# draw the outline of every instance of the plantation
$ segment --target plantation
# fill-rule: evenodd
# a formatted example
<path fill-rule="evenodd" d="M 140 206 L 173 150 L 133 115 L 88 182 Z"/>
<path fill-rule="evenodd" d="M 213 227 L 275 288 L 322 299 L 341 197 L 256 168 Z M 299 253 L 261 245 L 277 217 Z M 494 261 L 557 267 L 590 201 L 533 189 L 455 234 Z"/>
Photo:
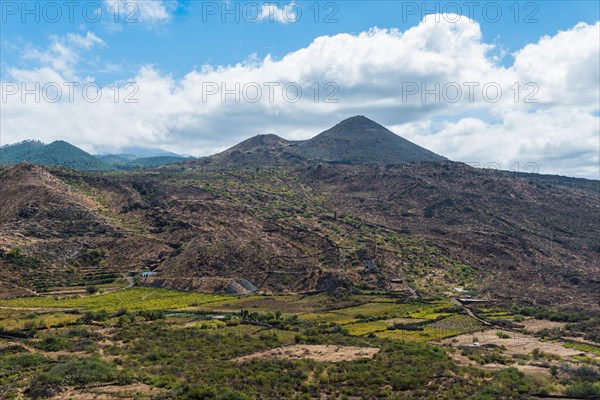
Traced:
<path fill-rule="evenodd" d="M 131 311 L 162 310 L 179 309 L 191 306 L 193 304 L 206 304 L 225 300 L 228 296 L 209 294 L 150 289 L 144 288 L 130 288 L 117 292 L 94 296 L 57 299 L 49 297 L 24 298 L 2 301 L 2 305 L 6 307 L 39 308 L 55 308 L 60 309 L 69 308 L 84 311 L 95 311 L 104 310 L 110 312 L 114 312 L 124 308 Z"/>
<path fill-rule="evenodd" d="M 29 334 L 21 339 L 0 340 L 0 395 L 7 399 L 20 398 L 44 399 L 59 395 L 69 388 L 74 398 L 99 396 L 115 389 L 121 398 L 156 400 L 179 399 L 347 399 L 355 398 L 426 399 L 475 399 L 520 398 L 536 393 L 595 393 L 594 379 L 598 377 L 597 361 L 592 344 L 584 357 L 556 358 L 539 350 L 528 356 L 510 356 L 500 347 L 463 347 L 459 350 L 450 345 L 454 339 L 469 334 L 476 338 L 485 327 L 449 301 L 403 302 L 392 296 L 364 293 L 346 294 L 342 297 L 322 295 L 260 296 L 239 297 L 143 288 L 129 288 L 114 292 L 99 292 L 62 298 L 40 297 L 0 301 L 0 321 L 4 331 Z M 521 363 L 542 361 L 554 364 L 555 378 L 530 377 L 519 370 Z M 306 352 L 287 357 L 288 349 L 303 345 L 332 350 L 332 356 L 318 361 Z M 361 349 L 375 349 L 369 357 L 345 357 L 344 348 Z M 502 365 L 498 370 L 482 370 L 477 367 L 489 364 Z M 274 352 L 272 357 L 247 357 L 266 351 Z M 456 359 L 460 354 L 472 364 Z M 587 369 L 576 367 L 577 363 L 585 364 Z M 583 345 L 571 345 L 584 351 Z"/>

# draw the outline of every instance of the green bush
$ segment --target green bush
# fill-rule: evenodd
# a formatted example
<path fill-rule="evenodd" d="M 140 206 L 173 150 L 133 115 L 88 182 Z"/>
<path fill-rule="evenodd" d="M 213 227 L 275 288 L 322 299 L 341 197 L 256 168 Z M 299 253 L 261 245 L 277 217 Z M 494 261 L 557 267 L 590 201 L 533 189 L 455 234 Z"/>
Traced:
<path fill-rule="evenodd" d="M 19 247 L 13 247 L 7 252 L 5 257 L 9 262 L 13 266 L 24 268 L 36 268 L 40 266 L 41 262 L 38 258 L 31 256 L 27 256 L 23 254 L 23 250 Z"/>
<path fill-rule="evenodd" d="M 202 385 L 187 385 L 182 387 L 175 391 L 174 398 L 177 400 L 194 400 L 215 399 L 217 391 L 214 388 Z"/>
<path fill-rule="evenodd" d="M 568 396 L 576 398 L 588 398 L 600 396 L 600 384 L 596 383 L 589 382 L 580 382 L 567 387 L 565 394 Z"/>
<path fill-rule="evenodd" d="M 42 350 L 53 352 L 64 350 L 68 348 L 70 343 L 66 337 L 60 336 L 47 336 L 35 345 L 36 347 Z"/>
<path fill-rule="evenodd" d="M 231 390 L 226 390 L 222 392 L 215 398 L 218 400 L 252 400 L 252 398 L 248 396 L 243 393 Z"/>
<path fill-rule="evenodd" d="M 162 310 L 151 310 L 149 311 L 143 311 L 139 312 L 139 315 L 145 318 L 146 320 L 151 321 L 165 319 L 166 315 L 164 311 Z"/>
<path fill-rule="evenodd" d="M 110 316 L 106 310 L 100 310 L 102 311 L 94 312 L 88 312 L 77 321 L 80 323 L 90 323 L 96 321 L 96 322 L 100 322 L 108 320 Z"/>
<path fill-rule="evenodd" d="M 94 285 L 91 285 L 86 287 L 86 292 L 91 295 L 96 293 L 98 292 L 98 288 Z"/>
<path fill-rule="evenodd" d="M 118 372 L 115 365 L 96 358 L 85 358 L 65 362 L 55 365 L 46 372 L 38 375 L 33 379 L 29 391 L 29 395 L 35 399 L 51 396 L 59 392 L 62 388 L 66 386 L 85 385 L 93 383 L 110 382 L 117 378 Z"/>
<path fill-rule="evenodd" d="M 75 343 L 72 347 L 71 351 L 86 352 L 91 353 L 96 351 L 99 347 L 96 341 L 92 339 L 88 338 L 83 338 L 75 342 Z"/>
<path fill-rule="evenodd" d="M 4 357 L 0 355 L 0 377 L 4 375 L 9 375 L 18 373 L 21 371 L 34 369 L 43 366 L 48 360 L 43 356 L 38 354 L 24 353 L 19 354 L 15 354 Z"/>

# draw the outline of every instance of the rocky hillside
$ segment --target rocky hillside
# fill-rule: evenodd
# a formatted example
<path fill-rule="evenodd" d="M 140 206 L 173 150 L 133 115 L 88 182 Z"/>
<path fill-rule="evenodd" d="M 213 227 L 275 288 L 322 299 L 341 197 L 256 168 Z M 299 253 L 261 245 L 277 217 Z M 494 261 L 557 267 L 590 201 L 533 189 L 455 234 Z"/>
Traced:
<path fill-rule="evenodd" d="M 354 288 L 396 291 L 409 296 L 435 297 L 461 288 L 476 295 L 540 304 L 579 308 L 600 308 L 600 245 L 596 235 L 600 220 L 599 181 L 482 170 L 447 161 L 375 165 L 311 162 L 292 150 L 297 144 L 272 135 L 256 137 L 204 162 L 195 161 L 141 172 L 91 173 L 21 164 L 0 170 L 0 290 L 3 296 L 47 291 L 62 287 L 105 282 L 118 276 L 153 271 L 157 274 L 140 281 L 146 285 L 220 292 L 259 291 L 265 293 L 331 291 Z M 281 157 L 289 157 L 283 167 Z"/>
<path fill-rule="evenodd" d="M 517 176 L 493 170 L 474 169 L 463 164 L 447 162 L 435 164 L 416 164 L 404 166 L 370 167 L 327 166 L 323 168 L 312 186 L 326 195 L 328 206 L 355 214 L 372 224 L 435 244 L 479 271 L 478 288 L 497 298 L 551 301 L 576 307 L 583 302 L 597 305 L 600 300 L 600 242 L 597 234 L 600 223 L 600 186 L 598 181 L 567 178 L 558 179 L 539 175 Z M 426 278 L 430 275 L 426 269 L 421 277 Z"/>

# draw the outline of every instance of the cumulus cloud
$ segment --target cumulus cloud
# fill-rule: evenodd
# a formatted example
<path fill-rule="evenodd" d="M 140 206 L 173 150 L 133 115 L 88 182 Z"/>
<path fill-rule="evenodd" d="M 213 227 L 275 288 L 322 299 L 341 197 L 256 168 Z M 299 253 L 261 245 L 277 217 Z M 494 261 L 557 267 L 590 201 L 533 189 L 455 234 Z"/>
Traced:
<path fill-rule="evenodd" d="M 598 23 L 591 26 L 580 22 L 573 29 L 560 32 L 554 36 L 545 36 L 537 43 L 528 45 L 519 51 L 515 53 L 514 71 L 522 78 L 538 82 L 544 89 L 540 94 L 540 100 L 546 104 L 571 104 L 593 111 L 597 110 L 600 93 L 600 65 L 598 58 L 600 53 L 599 44 L 600 29 Z"/>
<path fill-rule="evenodd" d="M 292 139 L 306 139 L 351 115 L 364 114 L 389 127 L 398 134 L 454 160 L 476 162 L 482 166 L 494 161 L 503 168 L 535 162 L 541 173 L 555 173 L 598 178 L 599 149 L 598 84 L 599 23 L 592 25 L 582 24 L 530 44 L 514 54 L 515 62 L 510 68 L 499 65 L 494 55 L 495 45 L 483 42 L 479 25 L 462 17 L 455 24 L 429 15 L 419 25 L 404 31 L 373 28 L 367 32 L 318 37 L 309 45 L 276 60 L 269 56 L 261 60 L 251 57 L 239 64 L 227 66 L 204 66 L 176 80 L 151 66 L 142 66 L 136 76 L 122 78 L 137 83 L 136 103 L 124 103 L 124 97 L 136 91 L 131 86 L 117 101 L 108 89 L 97 103 L 83 101 L 81 92 L 73 103 L 62 101 L 55 104 L 22 102 L 12 95 L 4 105 L 2 128 L 4 142 L 33 138 L 70 140 L 90 151 L 115 151 L 124 146 L 143 143 L 179 152 L 205 156 L 253 135 L 270 132 Z M 47 62 L 42 68 L 28 70 L 9 70 L 13 78 L 59 79 L 69 74 L 77 63 L 57 47 L 56 54 L 64 54 L 62 63 Z M 85 52 L 85 47 L 72 40 L 72 45 Z M 99 44 L 86 37 L 86 43 Z"/>
<path fill-rule="evenodd" d="M 80 60 L 80 55 L 83 50 L 87 51 L 97 46 L 106 46 L 106 43 L 92 32 L 87 32 L 85 36 L 74 33 L 70 33 L 64 36 L 54 35 L 49 36 L 51 44 L 45 49 L 41 49 L 33 47 L 29 47 L 24 51 L 23 58 L 26 61 L 31 61 L 40 65 L 40 68 L 32 70 L 20 70 L 12 68 L 8 71 L 13 77 L 20 81 L 31 82 L 42 80 L 43 81 L 54 81 L 59 75 L 71 79 L 77 79 L 77 74 L 76 67 Z"/>
<path fill-rule="evenodd" d="M 102 46 L 106 45 L 104 41 L 92 32 L 87 32 L 85 36 L 82 36 L 78 34 L 70 33 L 67 36 L 67 40 L 72 43 L 83 49 L 89 50 L 95 46 Z"/>
<path fill-rule="evenodd" d="M 170 20 L 172 16 L 172 4 L 177 1 L 153 0 L 104 0 L 107 8 L 111 13 L 115 13 L 118 9 L 118 21 L 123 22 L 138 22 L 152 26 L 166 22 Z"/>
<path fill-rule="evenodd" d="M 258 20 L 262 21 L 277 22 L 284 24 L 293 23 L 297 21 L 299 17 L 298 11 L 299 9 L 297 5 L 293 2 L 279 8 L 277 3 L 263 3 Z"/>
<path fill-rule="evenodd" d="M 538 110 L 532 113 L 518 109 L 504 114 L 499 122 L 491 122 L 472 117 L 463 118 L 455 122 L 444 121 L 437 123 L 425 121 L 393 126 L 391 130 L 440 154 L 453 155 L 450 157 L 483 168 L 499 168 L 507 170 L 587 177 L 598 179 L 600 126 L 597 118 L 584 110 L 568 109 L 562 106 Z"/>

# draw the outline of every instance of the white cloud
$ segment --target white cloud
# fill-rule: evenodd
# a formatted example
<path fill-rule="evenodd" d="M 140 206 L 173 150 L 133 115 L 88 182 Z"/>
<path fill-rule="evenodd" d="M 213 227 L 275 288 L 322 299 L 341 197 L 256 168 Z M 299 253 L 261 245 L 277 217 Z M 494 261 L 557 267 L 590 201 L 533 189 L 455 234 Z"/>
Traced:
<path fill-rule="evenodd" d="M 278 3 L 263 3 L 258 20 L 261 21 L 278 22 L 283 24 L 294 23 L 298 21 L 299 15 L 299 8 L 294 1 L 282 7 L 278 7 Z"/>
<path fill-rule="evenodd" d="M 107 8 L 113 16 L 116 14 L 116 20 L 120 22 L 132 23 L 133 22 L 138 22 L 152 26 L 166 22 L 171 19 L 172 5 L 177 2 L 173 0 L 168 1 L 164 0 L 104 0 Z"/>
<path fill-rule="evenodd" d="M 85 36 L 82 36 L 78 34 L 70 33 L 67 36 L 68 41 L 84 49 L 89 50 L 96 46 L 105 46 L 106 44 L 102 39 L 97 36 L 92 32 L 87 32 Z"/>
<path fill-rule="evenodd" d="M 59 75 L 71 79 L 77 79 L 76 67 L 80 60 L 80 52 L 83 50 L 90 50 L 97 46 L 106 46 L 106 43 L 92 32 L 87 32 L 85 36 L 73 33 L 70 33 L 65 36 L 52 35 L 50 38 L 51 43 L 48 48 L 42 49 L 30 47 L 25 50 L 22 58 L 27 61 L 32 61 L 40 65 L 40 69 L 34 70 L 25 70 L 9 69 L 9 71 L 17 80 L 30 82 L 40 80 L 36 78 L 37 70 L 43 76 L 41 80 L 47 79 L 51 76 L 55 78 Z"/>
<path fill-rule="evenodd" d="M 351 115 L 364 114 L 389 127 L 397 133 L 452 159 L 485 164 L 493 161 L 505 168 L 530 162 L 538 163 L 541 173 L 557 173 L 598 178 L 599 148 L 598 85 L 599 23 L 592 25 L 580 24 L 571 29 L 528 45 L 516 53 L 514 66 L 504 67 L 495 62 L 493 45 L 483 42 L 479 25 L 462 17 L 458 23 L 437 22 L 430 16 L 420 24 L 406 31 L 375 29 L 355 35 L 343 34 L 316 38 L 309 46 L 291 53 L 279 60 L 250 58 L 240 64 L 221 67 L 207 65 L 177 80 L 149 66 L 142 67 L 136 76 L 128 77 L 139 85 L 138 104 L 115 103 L 111 91 L 105 90 L 101 101 L 92 105 L 81 100 L 56 104 L 22 103 L 13 98 L 3 105 L 2 138 L 5 143 L 29 138 L 70 140 L 88 150 L 109 151 L 128 145 L 160 146 L 176 152 L 204 155 L 220 150 L 252 135 L 270 132 L 292 139 L 308 138 Z M 8 71 L 14 76 L 42 81 L 73 73 L 72 48 L 57 47 L 52 49 L 59 61 L 37 57 L 46 64 L 36 69 Z M 455 103 L 441 93 L 437 103 L 431 94 L 423 100 L 420 94 L 406 95 L 407 86 L 414 83 L 419 88 L 461 87 L 464 95 Z M 301 85 L 304 96 L 297 102 L 286 101 L 281 90 L 288 81 Z M 238 102 L 231 93 L 222 101 L 221 94 L 207 95 L 206 88 L 248 89 Z M 486 101 L 481 90 L 486 84 L 500 86 L 503 96 L 496 102 Z M 537 103 L 524 103 L 524 96 L 533 92 L 523 86 L 529 82 L 537 84 Z M 325 96 L 333 93 L 330 81 L 340 88 L 333 96 L 338 102 L 324 103 Z M 251 102 L 256 86 L 262 88 L 262 96 L 257 102 Z M 468 82 L 476 82 L 473 101 L 468 97 Z M 276 82 L 274 102 L 269 99 L 269 82 Z M 519 83 L 519 99 L 514 97 L 515 82 Z M 315 101 L 315 82 L 319 89 L 319 102 Z M 86 43 L 101 44 L 86 36 Z"/>
<path fill-rule="evenodd" d="M 600 64 L 599 60 L 600 48 L 600 27 L 598 23 L 591 25 L 580 23 L 570 30 L 560 32 L 554 36 L 545 36 L 537 43 L 527 45 L 515 54 L 514 70 L 519 76 L 539 83 L 545 89 L 540 93 L 542 102 L 550 104 L 570 104 L 585 107 L 592 107 L 591 111 L 597 110 L 600 96 Z"/>
<path fill-rule="evenodd" d="M 481 167 L 491 167 L 498 166 L 506 170 L 524 171 L 567 175 L 599 178 L 599 151 L 600 128 L 598 118 L 585 111 L 558 106 L 529 113 L 518 109 L 504 114 L 501 121 L 494 123 L 471 117 L 452 122 L 430 123 L 432 121 L 412 123 L 390 127 L 393 131 L 438 153 Z"/>

